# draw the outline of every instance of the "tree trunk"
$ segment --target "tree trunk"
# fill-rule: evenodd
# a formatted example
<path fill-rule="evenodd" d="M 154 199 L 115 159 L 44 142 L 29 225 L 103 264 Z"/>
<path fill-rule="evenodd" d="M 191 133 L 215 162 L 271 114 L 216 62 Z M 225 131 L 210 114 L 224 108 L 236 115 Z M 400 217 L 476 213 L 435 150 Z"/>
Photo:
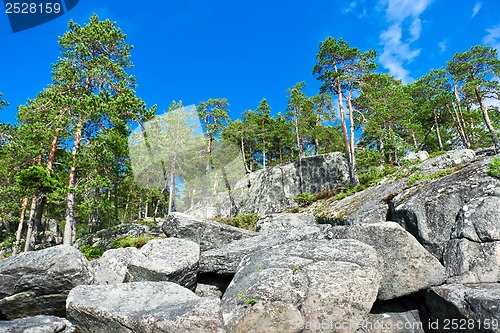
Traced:
<path fill-rule="evenodd" d="M 356 186 L 360 184 L 358 175 L 357 170 L 357 166 L 355 154 L 355 140 L 354 142 L 355 137 L 354 132 L 355 128 L 354 121 L 354 113 L 352 105 L 351 95 L 351 91 L 349 91 L 348 94 L 348 106 L 349 110 L 350 130 L 350 150 L 351 170 L 352 174 L 351 179 L 351 183 Z"/>
<path fill-rule="evenodd" d="M 35 222 L 34 224 L 34 220 L 36 209 L 36 198 L 34 195 L 31 202 L 30 213 L 28 222 L 28 226 L 26 235 L 26 239 L 25 243 L 24 252 L 30 251 L 34 250 L 34 238 L 33 234 L 37 232 Z"/>
<path fill-rule="evenodd" d="M 22 199 L 20 218 L 17 231 L 16 234 L 16 239 L 14 243 L 12 255 L 15 256 L 18 252 L 24 226 L 25 215 L 27 210 L 28 201 L 28 197 L 26 197 Z"/>
<path fill-rule="evenodd" d="M 454 92 L 457 104 L 458 111 L 454 107 L 454 112 L 455 114 L 458 127 L 460 136 L 462 137 L 462 140 L 464 144 L 467 149 L 471 147 L 470 141 L 467 137 L 465 131 L 465 125 L 464 127 L 465 122 L 463 119 L 461 107 L 461 102 L 460 98 L 456 84 L 454 86 Z"/>
<path fill-rule="evenodd" d="M 67 198 L 66 210 L 65 225 L 63 241 L 63 245 L 72 245 L 74 238 L 76 234 L 76 224 L 74 216 L 75 206 L 75 193 L 74 193 L 76 186 L 76 161 L 82 139 L 82 131 L 83 123 L 80 119 L 75 130 L 75 137 L 72 150 L 72 164 L 69 171 L 68 191 Z"/>
<path fill-rule="evenodd" d="M 434 120 L 436 132 L 437 137 L 438 141 L 439 150 L 441 151 L 445 150 L 444 149 L 440 132 L 440 129 L 438 120 L 438 116 L 436 112 L 437 111 L 433 109 Z"/>
<path fill-rule="evenodd" d="M 500 142 L 496 134 L 495 129 L 493 125 L 489 116 L 488 111 L 484 105 L 483 99 L 480 93 L 479 88 L 477 85 L 475 88 L 475 92 L 477 100 L 482 112 L 483 118 L 492 138 L 495 148 L 497 152 L 500 150 Z"/>
<path fill-rule="evenodd" d="M 172 167 L 169 180 L 169 196 L 168 209 L 167 214 L 170 215 L 172 211 L 173 201 L 174 194 L 175 190 L 175 181 L 174 176 L 175 178 L 175 166 L 176 165 L 172 164 Z M 174 162 L 172 163 L 175 163 L 175 159 Z"/>

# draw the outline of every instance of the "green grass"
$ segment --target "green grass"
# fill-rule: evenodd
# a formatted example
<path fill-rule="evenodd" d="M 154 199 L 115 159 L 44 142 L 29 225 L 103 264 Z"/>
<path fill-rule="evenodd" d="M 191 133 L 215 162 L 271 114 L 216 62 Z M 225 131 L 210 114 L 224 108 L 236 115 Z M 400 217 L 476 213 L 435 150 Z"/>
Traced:
<path fill-rule="evenodd" d="M 308 206 L 318 199 L 317 198 L 315 195 L 314 195 L 308 192 L 304 192 L 293 198 L 293 199 L 300 207 L 304 207 Z"/>
<path fill-rule="evenodd" d="M 104 252 L 104 249 L 97 247 L 92 246 L 90 245 L 84 244 L 80 246 L 80 249 L 84 255 L 88 260 L 92 260 L 101 257 Z"/>
<path fill-rule="evenodd" d="M 451 174 L 458 170 L 456 169 L 458 168 L 448 168 L 432 174 L 419 174 L 419 173 L 411 175 L 408 180 L 408 185 L 412 185 L 418 181 L 424 179 L 430 179 L 432 180 L 441 178 Z"/>
<path fill-rule="evenodd" d="M 114 240 L 112 243 L 113 248 L 135 247 L 139 248 L 145 245 L 148 241 L 156 238 L 157 237 L 147 235 L 143 235 L 143 236 L 134 237 L 130 236 L 126 236 L 126 237 Z"/>
<path fill-rule="evenodd" d="M 499 157 L 495 157 L 492 162 L 488 164 L 488 175 L 500 179 L 500 159 Z"/>

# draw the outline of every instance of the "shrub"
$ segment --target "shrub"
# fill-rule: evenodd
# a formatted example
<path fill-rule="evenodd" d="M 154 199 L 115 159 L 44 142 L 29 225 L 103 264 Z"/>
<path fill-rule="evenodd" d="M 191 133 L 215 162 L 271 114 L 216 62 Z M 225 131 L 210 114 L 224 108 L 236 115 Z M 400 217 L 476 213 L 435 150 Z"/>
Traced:
<path fill-rule="evenodd" d="M 314 195 L 308 192 L 304 192 L 293 198 L 293 199 L 299 206 L 304 207 L 309 205 L 313 203 L 313 202 L 317 200 L 317 197 Z"/>
<path fill-rule="evenodd" d="M 240 228 L 249 229 L 255 229 L 257 222 L 259 218 L 258 214 L 252 213 L 248 214 L 247 214 L 236 216 L 233 221 L 233 225 Z"/>
<path fill-rule="evenodd" d="M 492 162 L 488 164 L 489 169 L 488 170 L 488 175 L 500 179 L 500 159 L 499 157 L 495 157 Z"/>
<path fill-rule="evenodd" d="M 104 252 L 104 249 L 97 247 L 85 244 L 84 244 L 80 246 L 80 249 L 84 255 L 88 260 L 92 260 L 101 257 Z"/>
<path fill-rule="evenodd" d="M 135 237 L 130 236 L 126 236 L 126 237 L 115 240 L 112 243 L 113 248 L 135 247 L 139 248 L 143 246 L 150 240 L 155 238 L 156 237 L 145 235 L 141 236 Z"/>

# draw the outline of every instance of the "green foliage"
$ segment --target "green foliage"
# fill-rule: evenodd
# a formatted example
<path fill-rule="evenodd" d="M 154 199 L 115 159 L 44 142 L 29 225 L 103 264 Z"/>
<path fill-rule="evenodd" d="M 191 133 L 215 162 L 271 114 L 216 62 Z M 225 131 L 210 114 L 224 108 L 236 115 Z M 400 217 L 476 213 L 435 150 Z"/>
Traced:
<path fill-rule="evenodd" d="M 80 246 L 80 249 L 84 255 L 88 260 L 92 260 L 101 257 L 104 252 L 104 249 L 97 247 L 85 244 L 84 244 Z"/>
<path fill-rule="evenodd" d="M 500 179 L 500 159 L 499 157 L 495 157 L 492 162 L 488 164 L 488 175 Z"/>
<path fill-rule="evenodd" d="M 293 198 L 293 199 L 299 206 L 304 207 L 308 206 L 318 199 L 317 198 L 315 195 L 314 195 L 308 192 L 304 192 Z"/>
<path fill-rule="evenodd" d="M 131 236 L 127 236 L 113 241 L 112 244 L 113 248 L 135 247 L 139 248 L 143 246 L 149 241 L 155 238 L 154 236 L 144 235 L 142 236 L 135 237 Z"/>
<path fill-rule="evenodd" d="M 441 178 L 451 174 L 456 171 L 457 171 L 457 168 L 446 168 L 448 169 L 441 170 L 435 173 L 431 174 L 423 174 L 417 173 L 410 176 L 408 180 L 408 185 L 410 186 L 417 182 L 417 181 L 425 179 L 429 179 L 432 180 Z"/>
<path fill-rule="evenodd" d="M 3 232 L 2 235 L 3 242 L 0 242 L 0 249 L 6 249 L 11 248 L 15 241 L 15 233 L 13 232 Z"/>
<path fill-rule="evenodd" d="M 246 299 L 242 302 L 244 302 L 244 304 L 249 305 L 254 305 L 259 301 L 253 298 L 249 298 L 251 299 Z"/>
<path fill-rule="evenodd" d="M 253 213 L 249 213 L 249 214 L 240 215 L 235 217 L 233 221 L 233 225 L 240 228 L 249 229 L 255 229 L 257 222 L 259 218 L 258 214 Z"/>
<path fill-rule="evenodd" d="M 433 151 L 435 152 L 431 152 L 429 155 L 429 159 L 432 158 L 439 156 L 440 156 L 446 153 L 446 151 Z"/>

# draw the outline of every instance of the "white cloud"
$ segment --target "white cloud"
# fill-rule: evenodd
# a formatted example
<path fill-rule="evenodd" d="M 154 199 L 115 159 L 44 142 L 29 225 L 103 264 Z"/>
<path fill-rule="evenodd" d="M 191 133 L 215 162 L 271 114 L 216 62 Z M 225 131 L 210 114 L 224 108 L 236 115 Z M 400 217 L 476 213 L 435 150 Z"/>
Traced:
<path fill-rule="evenodd" d="M 488 34 L 483 38 L 483 42 L 486 44 L 490 45 L 492 47 L 496 48 L 499 53 L 500 51 L 500 25 L 494 27 L 493 28 L 487 29 Z"/>
<path fill-rule="evenodd" d="M 443 52 L 447 51 L 447 42 L 445 40 L 441 41 L 439 44 L 438 42 L 438 46 L 441 52 Z"/>
<path fill-rule="evenodd" d="M 405 82 L 414 80 L 410 75 L 408 70 L 404 68 L 404 65 L 413 61 L 420 53 L 420 49 L 412 49 L 411 43 L 417 41 L 420 37 L 422 29 L 422 22 L 419 17 L 430 4 L 433 0 L 380 0 L 380 4 L 386 7 L 386 11 L 387 23 L 390 24 L 388 28 L 380 34 L 380 40 L 384 50 L 378 59 L 384 68 L 388 69 L 391 74 Z M 405 39 L 403 37 L 404 33 L 410 36 Z M 409 20 L 409 24 L 404 24 Z"/>
<path fill-rule="evenodd" d="M 479 12 L 481 10 L 482 4 L 481 2 L 477 2 L 474 7 L 473 10 L 472 17 L 475 17 Z"/>
<path fill-rule="evenodd" d="M 344 13 L 346 13 L 353 12 L 357 6 L 357 5 L 356 1 L 351 1 L 348 6 L 343 9 Z"/>

